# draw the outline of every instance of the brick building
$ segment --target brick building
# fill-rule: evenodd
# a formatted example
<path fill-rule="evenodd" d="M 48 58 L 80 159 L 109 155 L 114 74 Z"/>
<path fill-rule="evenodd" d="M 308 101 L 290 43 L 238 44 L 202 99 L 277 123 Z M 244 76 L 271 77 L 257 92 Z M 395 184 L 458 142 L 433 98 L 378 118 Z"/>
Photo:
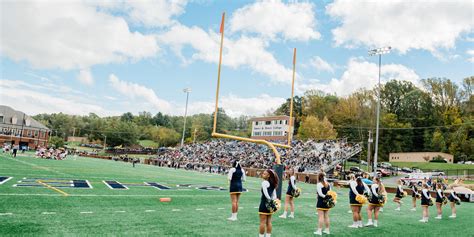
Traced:
<path fill-rule="evenodd" d="M 24 113 L 13 109 L 7 106 L 0 105 L 0 145 L 7 144 L 19 145 L 20 149 L 27 146 L 31 149 L 34 149 L 38 146 L 48 146 L 49 131 L 51 131 L 45 126 Z"/>

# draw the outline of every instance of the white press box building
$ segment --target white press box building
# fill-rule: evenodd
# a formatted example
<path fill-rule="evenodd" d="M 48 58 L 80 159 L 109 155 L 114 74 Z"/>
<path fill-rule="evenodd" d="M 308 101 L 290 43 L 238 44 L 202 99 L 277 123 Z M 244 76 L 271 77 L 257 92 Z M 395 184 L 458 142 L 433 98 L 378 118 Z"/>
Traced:
<path fill-rule="evenodd" d="M 270 117 L 260 117 L 251 119 L 252 125 L 252 131 L 251 138 L 255 139 L 272 140 L 272 141 L 279 140 L 287 140 L 287 135 L 289 123 L 289 116 L 272 116 Z M 294 128 L 294 117 L 293 119 L 292 126 Z M 293 129 L 291 129 L 291 135 L 293 135 Z"/>

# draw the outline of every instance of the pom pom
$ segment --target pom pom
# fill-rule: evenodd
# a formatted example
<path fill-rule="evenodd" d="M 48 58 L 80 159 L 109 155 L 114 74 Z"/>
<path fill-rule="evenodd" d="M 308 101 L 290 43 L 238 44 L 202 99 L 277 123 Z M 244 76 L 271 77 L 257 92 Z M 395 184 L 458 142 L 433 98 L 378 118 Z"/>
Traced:
<path fill-rule="evenodd" d="M 417 193 L 415 195 L 416 199 L 420 199 L 421 198 L 421 194 Z"/>
<path fill-rule="evenodd" d="M 298 198 L 300 195 L 302 190 L 300 190 L 302 189 L 298 187 L 297 189 L 293 190 L 292 195 L 294 198 Z"/>
<path fill-rule="evenodd" d="M 430 198 L 428 201 L 428 206 L 433 206 L 434 204 L 432 199 Z"/>
<path fill-rule="evenodd" d="M 402 194 L 402 198 L 407 196 L 409 194 L 405 191 L 403 191 Z"/>
<path fill-rule="evenodd" d="M 271 213 L 276 212 L 281 208 L 281 201 L 278 199 L 274 200 L 267 200 L 266 207 Z"/>
<path fill-rule="evenodd" d="M 336 204 L 337 200 L 337 193 L 333 191 L 329 191 L 328 190 L 327 195 L 331 196 L 331 197 Z"/>
<path fill-rule="evenodd" d="M 385 204 L 386 200 L 386 196 L 382 194 L 383 195 L 379 195 L 378 198 L 379 204 Z"/>
<path fill-rule="evenodd" d="M 448 203 L 448 199 L 445 197 L 443 197 L 442 204 L 445 205 Z"/>
<path fill-rule="evenodd" d="M 363 195 L 358 194 L 358 196 L 357 194 L 355 200 L 361 204 L 365 204 L 367 202 L 367 198 Z"/>

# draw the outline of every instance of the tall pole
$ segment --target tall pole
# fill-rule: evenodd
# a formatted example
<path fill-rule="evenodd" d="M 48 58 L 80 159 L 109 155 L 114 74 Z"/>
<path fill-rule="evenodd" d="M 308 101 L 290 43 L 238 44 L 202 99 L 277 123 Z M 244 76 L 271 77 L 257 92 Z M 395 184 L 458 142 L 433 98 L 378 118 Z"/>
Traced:
<path fill-rule="evenodd" d="M 106 144 L 107 140 L 107 136 L 105 135 L 104 134 L 105 139 L 104 137 L 104 144 L 103 151 L 105 152 L 106 147 L 107 143 Z"/>
<path fill-rule="evenodd" d="M 184 122 L 182 135 L 181 144 L 181 148 L 184 144 L 185 130 L 186 126 L 187 110 L 188 104 L 189 94 L 191 91 L 191 89 L 190 88 L 186 88 L 182 91 L 185 92 L 187 94 L 186 98 L 186 102 L 184 118 Z"/>
<path fill-rule="evenodd" d="M 220 48 L 219 57 L 218 74 L 218 78 L 216 92 L 216 96 L 215 109 L 213 125 L 213 132 L 211 133 L 216 133 L 217 131 L 217 121 L 218 105 L 218 101 L 220 85 L 221 66 L 222 60 L 222 54 L 223 46 L 224 34 L 225 14 L 225 12 L 223 12 L 222 16 L 220 29 L 221 37 Z"/>
<path fill-rule="evenodd" d="M 296 59 L 296 48 L 294 48 L 293 63 L 293 70 L 292 83 L 292 87 L 290 103 L 290 116 L 288 126 L 288 134 L 287 140 L 288 138 L 287 145 L 289 146 L 291 145 L 292 133 L 292 122 L 293 110 L 293 106 L 294 88 L 295 75 Z"/>
<path fill-rule="evenodd" d="M 378 80 L 377 95 L 378 97 L 377 102 L 376 133 L 375 149 L 374 156 L 374 167 L 373 174 L 374 178 L 376 176 L 377 168 L 378 152 L 379 132 L 380 109 L 381 91 L 381 81 L 380 83 L 381 77 L 381 55 L 384 54 L 389 53 L 391 49 L 391 47 L 386 47 L 382 48 L 376 49 L 368 51 L 370 56 L 378 55 L 379 57 L 379 63 L 378 68 L 379 66 Z"/>
<path fill-rule="evenodd" d="M 368 145 L 367 156 L 367 172 L 371 173 L 371 164 L 370 160 L 371 154 L 371 143 L 373 142 L 372 135 L 372 131 L 369 131 Z"/>

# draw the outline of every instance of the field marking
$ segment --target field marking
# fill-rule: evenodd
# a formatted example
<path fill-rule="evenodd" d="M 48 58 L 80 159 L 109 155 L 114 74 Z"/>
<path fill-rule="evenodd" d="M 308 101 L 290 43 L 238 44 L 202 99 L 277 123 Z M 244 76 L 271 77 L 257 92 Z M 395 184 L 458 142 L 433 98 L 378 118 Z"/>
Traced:
<path fill-rule="evenodd" d="M 61 190 L 50 185 L 45 183 L 40 180 L 37 180 L 37 182 L 43 185 L 48 188 L 60 193 L 64 195 L 62 196 L 68 196 L 69 194 Z"/>
<path fill-rule="evenodd" d="M 145 212 L 155 212 L 157 210 L 145 210 Z"/>
<path fill-rule="evenodd" d="M 260 208 L 256 206 L 255 205 L 254 209 Z"/>
<path fill-rule="evenodd" d="M 13 215 L 13 213 L 0 213 L 0 216 Z"/>
<path fill-rule="evenodd" d="M 194 210 L 198 211 L 203 211 L 205 209 L 200 208 L 198 208 Z"/>
<path fill-rule="evenodd" d="M 110 188 L 108 189 L 115 190 L 128 190 L 129 188 L 123 184 L 117 181 L 113 180 L 107 180 L 108 181 L 114 181 L 118 184 L 122 185 L 124 188 L 124 189 L 117 188 L 117 189 L 112 188 L 107 182 L 106 184 L 106 180 L 104 180 L 101 181 L 108 187 Z"/>
<path fill-rule="evenodd" d="M 13 178 L 14 177 L 8 177 L 8 178 L 0 182 L 0 185 L 5 183 Z"/>
<path fill-rule="evenodd" d="M 88 211 L 86 212 L 80 212 L 80 214 L 93 214 L 93 212 Z"/>
<path fill-rule="evenodd" d="M 239 209 L 244 209 L 244 207 L 239 207 Z"/>
<path fill-rule="evenodd" d="M 25 164 L 29 165 L 36 168 L 42 169 L 46 171 L 54 172 L 62 175 L 68 175 L 68 174 L 58 171 L 50 169 L 46 167 L 40 166 L 32 163 L 17 159 L 10 158 L 6 158 L 8 159 Z"/>
<path fill-rule="evenodd" d="M 182 210 L 179 209 L 172 209 L 173 212 L 178 212 Z"/>
<path fill-rule="evenodd" d="M 47 215 L 53 215 L 57 213 L 55 212 L 43 212 L 40 214 Z"/>
<path fill-rule="evenodd" d="M 216 208 L 219 210 L 224 210 L 226 208 L 219 207 L 221 208 Z"/>
<path fill-rule="evenodd" d="M 126 211 L 114 211 L 117 213 L 126 213 Z"/>

